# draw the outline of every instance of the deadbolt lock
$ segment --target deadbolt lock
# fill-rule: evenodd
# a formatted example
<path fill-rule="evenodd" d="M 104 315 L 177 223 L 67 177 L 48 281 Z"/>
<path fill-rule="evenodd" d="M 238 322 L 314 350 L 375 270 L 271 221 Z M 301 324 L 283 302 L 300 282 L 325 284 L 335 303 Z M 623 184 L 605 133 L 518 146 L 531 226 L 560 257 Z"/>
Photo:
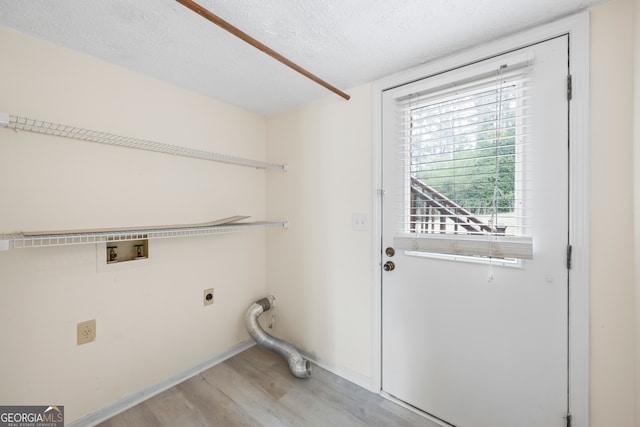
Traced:
<path fill-rule="evenodd" d="M 385 250 L 385 254 L 389 257 L 393 257 L 395 255 L 395 251 L 394 248 L 391 247 L 387 247 Z"/>
<path fill-rule="evenodd" d="M 392 261 L 388 261 L 383 265 L 383 269 L 386 271 L 391 271 L 395 269 L 395 265 Z"/>

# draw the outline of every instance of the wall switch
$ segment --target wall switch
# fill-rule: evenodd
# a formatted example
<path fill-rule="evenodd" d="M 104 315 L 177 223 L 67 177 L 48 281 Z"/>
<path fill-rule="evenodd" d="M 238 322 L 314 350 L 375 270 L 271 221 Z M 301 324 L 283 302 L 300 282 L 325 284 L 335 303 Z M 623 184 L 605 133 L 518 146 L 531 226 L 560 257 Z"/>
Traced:
<path fill-rule="evenodd" d="M 368 227 L 367 220 L 367 215 L 365 214 L 359 214 L 356 213 L 352 214 L 352 229 L 356 231 L 366 231 Z"/>
<path fill-rule="evenodd" d="M 203 301 L 205 306 L 214 304 L 214 289 L 212 288 L 208 288 L 210 289 L 205 289 L 203 293 Z"/>
<path fill-rule="evenodd" d="M 94 341 L 96 337 L 96 320 L 94 319 L 92 320 L 85 321 L 77 324 L 77 344 L 80 345 L 88 343 Z"/>

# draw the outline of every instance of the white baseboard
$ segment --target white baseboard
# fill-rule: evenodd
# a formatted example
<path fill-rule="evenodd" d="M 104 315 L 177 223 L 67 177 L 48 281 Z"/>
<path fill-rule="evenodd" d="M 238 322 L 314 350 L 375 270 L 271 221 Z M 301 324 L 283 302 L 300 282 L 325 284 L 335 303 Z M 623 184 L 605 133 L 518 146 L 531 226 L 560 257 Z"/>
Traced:
<path fill-rule="evenodd" d="M 328 371 L 349 381 L 374 393 L 379 393 L 380 390 L 374 388 L 374 384 L 372 378 L 347 368 L 338 365 L 303 351 L 300 351 L 300 354 L 313 363 Z"/>
<path fill-rule="evenodd" d="M 440 426 L 445 427 L 455 427 L 450 424 L 416 408 L 406 403 L 383 391 L 382 390 L 379 394 L 384 398 L 412 412 L 419 415 Z"/>
<path fill-rule="evenodd" d="M 189 379 L 210 368 L 230 358 L 255 345 L 254 340 L 247 340 L 214 357 L 173 376 L 167 378 L 142 390 L 125 397 L 109 405 L 67 424 L 68 427 L 85 427 L 94 426 L 166 390 Z"/>
<path fill-rule="evenodd" d="M 202 372 L 238 354 L 255 345 L 254 340 L 247 340 L 214 357 L 173 376 L 167 378 L 144 389 L 127 396 L 113 403 L 67 424 L 68 427 L 89 427 L 94 426 L 145 401 L 158 394 L 197 375 Z M 305 352 L 299 352 L 306 358 L 316 365 L 357 385 L 375 393 L 381 392 L 375 389 L 372 378 Z"/>

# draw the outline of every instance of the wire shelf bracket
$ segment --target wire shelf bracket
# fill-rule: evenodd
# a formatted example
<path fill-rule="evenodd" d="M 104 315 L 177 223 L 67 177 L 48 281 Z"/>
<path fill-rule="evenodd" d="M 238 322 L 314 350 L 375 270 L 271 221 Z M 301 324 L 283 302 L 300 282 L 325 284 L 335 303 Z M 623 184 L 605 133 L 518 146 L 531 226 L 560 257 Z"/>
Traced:
<path fill-rule="evenodd" d="M 118 135 L 66 125 L 53 123 L 29 118 L 11 115 L 7 113 L 0 113 L 0 127 L 6 127 L 12 129 L 68 138 L 116 146 L 162 153 L 211 161 L 263 169 L 287 170 L 287 165 L 256 160 L 201 150 L 183 147 L 157 142 Z"/>
<path fill-rule="evenodd" d="M 168 228 L 163 229 L 135 230 L 120 231 L 71 233 L 67 234 L 61 233 L 54 234 L 28 235 L 22 233 L 0 234 L 0 251 L 5 251 L 11 249 L 16 249 L 40 247 L 63 246 L 86 244 L 105 243 L 122 241 L 162 239 L 170 238 L 199 236 L 231 233 L 273 227 L 288 228 L 288 221 L 259 221 L 257 222 L 217 225 L 211 226 Z"/>

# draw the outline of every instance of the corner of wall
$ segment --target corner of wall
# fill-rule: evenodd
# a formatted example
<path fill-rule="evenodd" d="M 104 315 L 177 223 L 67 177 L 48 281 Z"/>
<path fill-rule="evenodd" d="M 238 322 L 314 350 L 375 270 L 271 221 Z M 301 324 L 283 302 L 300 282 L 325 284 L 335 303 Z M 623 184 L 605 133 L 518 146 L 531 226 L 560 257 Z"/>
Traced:
<path fill-rule="evenodd" d="M 268 118 L 267 159 L 288 163 L 288 173 L 267 176 L 267 217 L 288 219 L 289 227 L 284 233 L 270 233 L 267 239 L 267 280 L 269 292 L 278 298 L 278 320 L 275 333 L 300 348 L 313 359 L 333 368 L 339 375 L 350 372 L 352 380 L 361 383 L 372 377 L 372 316 L 372 211 L 373 207 L 372 158 L 372 94 L 371 83 L 351 89 L 352 100 L 346 101 L 333 96 Z M 367 224 L 366 231 L 354 230 L 352 224 L 353 214 L 363 215 Z"/>

